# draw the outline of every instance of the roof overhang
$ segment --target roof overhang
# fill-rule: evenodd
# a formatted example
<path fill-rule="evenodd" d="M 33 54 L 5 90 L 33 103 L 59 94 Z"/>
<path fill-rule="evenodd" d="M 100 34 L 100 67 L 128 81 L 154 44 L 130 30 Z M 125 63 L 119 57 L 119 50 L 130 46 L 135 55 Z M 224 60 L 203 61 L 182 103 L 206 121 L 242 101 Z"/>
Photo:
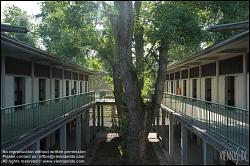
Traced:
<path fill-rule="evenodd" d="M 168 73 L 171 73 L 176 71 L 183 70 L 200 65 L 214 62 L 218 60 L 225 59 L 235 56 L 240 55 L 249 51 L 249 30 L 248 30 L 221 42 L 215 45 L 209 47 L 187 58 L 182 61 L 172 64 L 167 67 Z"/>
<path fill-rule="evenodd" d="M 1 56 L 3 52 L 4 53 L 8 55 L 7 56 L 15 57 L 16 58 L 30 60 L 34 62 L 37 62 L 46 64 L 51 65 L 55 67 L 67 69 L 72 71 L 76 71 L 85 74 L 91 75 L 95 75 L 95 73 L 96 72 L 85 69 L 81 66 L 76 64 L 65 62 L 62 60 L 56 57 L 51 55 L 47 52 L 40 49 L 34 47 L 24 42 L 17 40 L 11 38 L 3 35 L 1 35 Z"/>

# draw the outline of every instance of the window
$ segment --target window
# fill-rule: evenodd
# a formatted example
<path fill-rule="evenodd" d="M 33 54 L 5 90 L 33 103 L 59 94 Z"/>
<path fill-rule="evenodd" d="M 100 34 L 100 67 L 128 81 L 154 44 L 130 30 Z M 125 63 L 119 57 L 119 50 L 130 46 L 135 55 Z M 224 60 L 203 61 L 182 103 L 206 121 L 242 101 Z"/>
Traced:
<path fill-rule="evenodd" d="M 66 96 L 69 96 L 69 82 L 70 81 L 66 80 Z"/>
<path fill-rule="evenodd" d="M 183 96 L 186 96 L 186 80 L 183 80 Z"/>
<path fill-rule="evenodd" d="M 24 97 L 25 89 L 25 82 L 23 77 L 15 77 L 14 83 L 15 89 L 14 91 L 15 95 L 15 105 L 19 105 L 24 104 L 24 100 L 25 96 Z"/>
<path fill-rule="evenodd" d="M 45 81 L 47 80 L 43 79 L 39 79 L 39 101 L 42 101 L 46 99 L 46 82 Z"/>
<path fill-rule="evenodd" d="M 197 79 L 193 79 L 192 82 L 192 86 L 193 84 L 192 89 L 192 93 L 193 91 L 192 96 L 193 98 L 197 98 Z"/>
<path fill-rule="evenodd" d="M 55 80 L 55 98 L 58 98 L 59 96 L 59 80 Z"/>
<path fill-rule="evenodd" d="M 234 92 L 235 94 L 234 88 L 235 80 L 234 76 L 229 76 L 227 77 L 226 77 L 225 81 L 225 85 L 226 91 L 225 89 L 226 94 L 225 96 L 226 100 L 225 100 L 227 105 L 231 106 L 235 106 L 235 101 Z"/>
<path fill-rule="evenodd" d="M 211 101 L 211 78 L 205 78 L 205 100 L 207 101 Z"/>

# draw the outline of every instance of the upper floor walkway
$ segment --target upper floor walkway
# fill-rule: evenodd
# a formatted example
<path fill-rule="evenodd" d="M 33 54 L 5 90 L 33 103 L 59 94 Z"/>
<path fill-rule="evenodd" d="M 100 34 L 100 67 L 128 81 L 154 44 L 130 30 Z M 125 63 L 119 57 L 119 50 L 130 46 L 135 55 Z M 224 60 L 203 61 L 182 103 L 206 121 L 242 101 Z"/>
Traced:
<path fill-rule="evenodd" d="M 105 92 L 88 92 L 69 96 L 46 100 L 33 103 L 18 105 L 10 107 L 1 108 L 1 147 L 4 147 L 16 141 L 21 139 L 26 136 L 39 131 L 46 126 L 52 125 L 61 120 L 63 121 L 66 117 L 68 117 L 76 112 L 80 110 L 84 110 L 88 109 L 93 106 L 96 102 L 105 101 L 104 96 Z"/>
<path fill-rule="evenodd" d="M 243 151 L 247 151 L 247 155 L 248 157 L 249 143 L 249 110 L 239 108 L 220 104 L 207 101 L 184 96 L 171 94 L 169 93 L 164 93 L 164 96 L 162 102 L 163 109 L 174 116 L 176 120 L 183 124 L 196 133 L 200 133 L 199 136 L 205 138 L 212 144 L 215 149 L 221 150 L 225 149 L 237 152 Z M 219 145 L 221 147 L 216 147 L 215 145 Z"/>

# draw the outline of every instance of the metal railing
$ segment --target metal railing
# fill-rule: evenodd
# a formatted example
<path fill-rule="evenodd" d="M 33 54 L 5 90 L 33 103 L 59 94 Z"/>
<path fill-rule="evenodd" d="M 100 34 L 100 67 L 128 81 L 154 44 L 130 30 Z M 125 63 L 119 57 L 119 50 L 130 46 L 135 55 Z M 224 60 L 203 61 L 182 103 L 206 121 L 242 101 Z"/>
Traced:
<path fill-rule="evenodd" d="M 1 108 L 1 144 L 5 143 L 18 138 L 34 130 L 58 119 L 65 115 L 71 111 L 81 107 L 95 101 L 95 92 L 84 93 L 75 95 L 52 99 L 41 101 L 34 103 L 19 105 L 5 108 Z"/>
<path fill-rule="evenodd" d="M 207 101 L 196 99 L 188 97 L 164 93 L 164 97 L 162 103 L 164 105 L 186 117 L 190 120 L 197 123 L 209 131 L 217 136 L 220 136 L 224 140 L 233 144 L 241 148 L 248 150 L 249 146 L 249 110 L 242 109 L 225 105 L 214 103 Z"/>

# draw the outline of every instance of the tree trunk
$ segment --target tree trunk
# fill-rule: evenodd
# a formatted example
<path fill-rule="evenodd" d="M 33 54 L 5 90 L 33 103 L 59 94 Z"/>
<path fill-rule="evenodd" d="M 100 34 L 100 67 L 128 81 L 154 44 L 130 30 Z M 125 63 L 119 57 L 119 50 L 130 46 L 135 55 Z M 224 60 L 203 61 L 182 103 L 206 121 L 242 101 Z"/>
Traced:
<path fill-rule="evenodd" d="M 113 67 L 113 74 L 114 92 L 115 102 L 116 104 L 118 117 L 118 121 L 120 128 L 119 134 L 124 140 L 127 132 L 126 128 L 122 128 L 121 130 L 121 122 L 123 117 L 126 116 L 127 112 L 126 108 L 124 104 L 124 93 L 123 86 L 120 74 L 120 70 L 119 63 L 115 63 Z"/>
<path fill-rule="evenodd" d="M 145 118 L 145 106 L 142 99 L 140 87 L 135 69 L 133 65 L 132 58 L 132 49 L 131 51 L 132 43 L 132 31 L 133 27 L 132 2 L 128 2 L 122 1 L 119 2 L 115 1 L 115 5 L 118 11 L 117 24 L 117 31 L 116 35 L 117 43 L 116 43 L 118 54 L 118 58 L 120 62 L 121 76 L 125 91 L 125 100 L 128 112 L 128 132 L 126 142 L 126 148 L 128 157 L 130 163 L 137 163 L 144 158 L 145 150 L 146 145 L 144 132 L 146 127 Z"/>
<path fill-rule="evenodd" d="M 161 103 L 163 96 L 164 87 L 164 83 L 166 79 L 167 67 L 168 53 L 169 47 L 169 43 L 166 39 L 162 39 L 161 41 L 161 45 L 159 51 L 159 63 L 158 61 L 159 66 L 157 74 L 157 79 L 155 85 L 155 91 L 152 97 L 152 102 L 150 110 L 150 113 L 147 118 L 147 129 L 146 134 L 148 134 L 153 120 L 155 116 L 155 114 L 161 107 Z"/>

